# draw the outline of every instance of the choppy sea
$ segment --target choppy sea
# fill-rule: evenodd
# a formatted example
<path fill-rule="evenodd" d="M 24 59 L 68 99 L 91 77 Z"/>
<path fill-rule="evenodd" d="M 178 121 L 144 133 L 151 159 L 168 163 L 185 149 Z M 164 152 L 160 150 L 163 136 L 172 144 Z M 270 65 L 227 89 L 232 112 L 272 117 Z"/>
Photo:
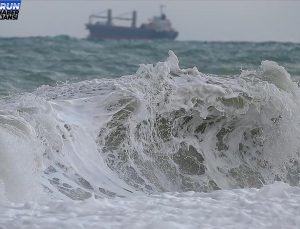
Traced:
<path fill-rule="evenodd" d="M 300 90 L 298 84 L 300 77 L 300 44 L 269 42 L 261 43 L 239 42 L 147 41 L 91 41 L 63 36 L 52 37 L 0 38 L 0 228 L 300 228 Z"/>

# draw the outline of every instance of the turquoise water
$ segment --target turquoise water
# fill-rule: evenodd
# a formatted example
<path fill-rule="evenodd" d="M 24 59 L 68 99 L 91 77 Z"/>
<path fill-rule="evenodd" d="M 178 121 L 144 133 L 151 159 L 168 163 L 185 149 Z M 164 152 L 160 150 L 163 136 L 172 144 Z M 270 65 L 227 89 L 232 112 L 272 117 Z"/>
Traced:
<path fill-rule="evenodd" d="M 54 85 L 66 82 L 77 82 L 89 79 L 100 78 L 115 78 L 121 76 L 135 73 L 140 64 L 144 64 L 155 63 L 163 60 L 167 55 L 168 50 L 173 50 L 180 59 L 181 65 L 183 68 L 195 66 L 202 72 L 211 74 L 222 75 L 240 75 L 241 69 L 256 70 L 263 60 L 270 60 L 275 61 L 284 67 L 292 76 L 295 80 L 300 74 L 300 44 L 268 42 L 264 43 L 226 42 L 161 41 L 103 41 L 95 42 L 82 39 L 77 39 L 66 36 L 51 37 L 13 38 L 0 38 L 0 95 L 5 95 L 34 90 L 41 85 Z"/>

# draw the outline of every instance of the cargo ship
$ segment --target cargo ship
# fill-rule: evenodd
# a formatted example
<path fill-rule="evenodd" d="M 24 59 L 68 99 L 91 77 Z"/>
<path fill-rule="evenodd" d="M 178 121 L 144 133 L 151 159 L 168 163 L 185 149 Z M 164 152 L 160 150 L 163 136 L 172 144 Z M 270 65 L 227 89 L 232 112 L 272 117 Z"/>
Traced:
<path fill-rule="evenodd" d="M 89 30 L 89 34 L 88 39 L 97 40 L 104 40 L 111 39 L 115 40 L 126 39 L 132 40 L 139 39 L 149 40 L 156 39 L 165 39 L 174 40 L 178 36 L 178 32 L 172 28 L 172 25 L 169 19 L 167 19 L 166 14 L 161 10 L 161 16 L 154 16 L 148 23 L 144 23 L 139 27 L 137 27 L 137 12 L 133 11 L 131 17 L 121 17 L 123 16 L 113 17 L 112 14 L 112 9 L 107 10 L 107 15 L 96 14 L 90 15 L 88 24 L 86 24 L 86 28 Z M 118 21 L 116 20 L 130 21 L 132 25 L 128 26 L 115 25 L 113 21 Z"/>

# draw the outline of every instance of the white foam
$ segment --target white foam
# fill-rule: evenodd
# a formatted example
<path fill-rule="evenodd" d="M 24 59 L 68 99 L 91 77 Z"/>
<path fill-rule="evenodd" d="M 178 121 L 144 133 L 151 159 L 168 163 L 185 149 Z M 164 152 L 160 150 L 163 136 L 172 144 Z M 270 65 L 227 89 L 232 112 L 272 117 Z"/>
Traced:
<path fill-rule="evenodd" d="M 169 228 L 182 228 L 186 229 L 195 228 L 205 228 L 209 229 L 218 228 L 230 229 L 235 228 L 239 229 L 248 228 L 272 228 L 276 229 L 285 228 L 300 228 L 299 206 L 300 198 L 300 187 L 294 188 L 282 183 L 275 183 L 275 184 L 263 187 L 262 189 L 249 189 L 223 190 L 205 194 L 192 192 L 180 193 L 167 193 L 148 196 L 143 196 L 128 198 L 102 199 L 79 202 L 63 202 L 55 201 L 44 203 L 8 204 L 0 205 L 1 219 L 1 227 L 6 228 L 70 228 L 74 229 L 81 228 L 93 228 L 97 227 L 106 228 L 160 228 L 164 229 Z"/>
<path fill-rule="evenodd" d="M 0 115 L 0 143 L 1 147 L 0 154 L 0 173 L 2 198 L 12 201 L 21 202 L 38 199 L 41 193 L 41 188 L 38 181 L 37 173 L 39 168 L 38 153 L 37 145 L 35 141 L 35 134 L 33 129 L 20 117 L 9 115 Z"/>
<path fill-rule="evenodd" d="M 292 91 L 296 89 L 297 87 L 296 83 L 292 82 L 290 74 L 286 71 L 284 67 L 280 66 L 275 62 L 271 61 L 263 61 L 261 65 L 262 73 L 262 77 L 263 79 L 275 84 L 278 88 L 288 91 Z"/>

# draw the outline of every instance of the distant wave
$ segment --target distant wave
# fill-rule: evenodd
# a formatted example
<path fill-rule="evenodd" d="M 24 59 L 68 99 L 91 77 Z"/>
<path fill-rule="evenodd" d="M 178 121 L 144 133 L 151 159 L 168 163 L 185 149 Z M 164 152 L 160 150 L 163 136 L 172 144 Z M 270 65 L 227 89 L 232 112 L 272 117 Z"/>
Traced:
<path fill-rule="evenodd" d="M 260 43 L 246 42 L 214 42 L 180 41 L 96 41 L 94 42 L 83 39 L 78 39 L 63 35 L 51 37 L 0 38 L 0 97 L 25 92 L 30 92 L 43 85 L 55 86 L 59 84 L 67 82 L 71 83 L 98 78 L 116 78 L 122 75 L 126 75 L 131 74 L 136 71 L 140 63 L 154 63 L 165 58 L 165 53 L 169 50 L 174 50 L 180 57 L 182 67 L 196 66 L 202 72 L 218 75 L 240 75 L 241 69 L 246 70 L 256 69 L 262 60 L 271 60 L 275 61 L 282 66 L 293 76 L 293 80 L 298 80 L 300 76 L 300 44 L 291 43 L 269 42 Z"/>

